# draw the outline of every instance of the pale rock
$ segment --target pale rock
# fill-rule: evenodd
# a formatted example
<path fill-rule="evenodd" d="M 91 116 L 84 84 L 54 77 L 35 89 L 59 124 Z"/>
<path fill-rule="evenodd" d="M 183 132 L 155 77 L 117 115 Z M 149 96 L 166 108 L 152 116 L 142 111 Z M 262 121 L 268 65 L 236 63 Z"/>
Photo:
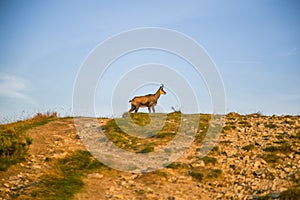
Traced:
<path fill-rule="evenodd" d="M 41 169 L 41 166 L 39 165 L 33 165 L 32 168 L 37 169 Z"/>
<path fill-rule="evenodd" d="M 279 191 L 282 192 L 288 189 L 287 187 L 281 187 L 280 186 Z"/>
<path fill-rule="evenodd" d="M 113 192 L 115 189 L 114 185 L 113 187 L 112 185 L 109 189 L 110 192 Z"/>
<path fill-rule="evenodd" d="M 235 188 L 239 191 L 240 191 L 244 188 L 240 185 Z"/>
<path fill-rule="evenodd" d="M 196 162 L 198 163 L 193 163 L 192 166 L 195 167 L 205 167 L 205 162 L 203 160 L 199 160 L 199 161 Z"/>
<path fill-rule="evenodd" d="M 104 175 L 102 174 L 96 173 L 92 173 L 94 174 L 88 174 L 88 178 L 91 179 L 99 179 L 103 178 Z"/>
<path fill-rule="evenodd" d="M 137 174 L 132 174 L 134 175 L 130 176 L 130 179 L 135 179 L 139 177 L 139 175 Z"/>
<path fill-rule="evenodd" d="M 246 155 L 245 157 L 244 155 L 243 161 L 246 162 L 250 159 L 248 155 Z"/>
<path fill-rule="evenodd" d="M 114 193 L 113 198 L 120 199 L 125 199 L 123 194 L 115 194 Z"/>

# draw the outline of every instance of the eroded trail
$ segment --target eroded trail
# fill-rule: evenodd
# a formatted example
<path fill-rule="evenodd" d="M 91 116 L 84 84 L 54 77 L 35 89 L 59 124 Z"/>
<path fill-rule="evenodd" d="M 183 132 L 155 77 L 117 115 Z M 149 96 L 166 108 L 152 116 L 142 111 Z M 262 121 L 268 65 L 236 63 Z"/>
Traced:
<path fill-rule="evenodd" d="M 52 167 L 52 160 L 63 157 L 70 152 L 80 149 L 84 149 L 84 148 L 81 142 L 78 138 L 72 119 L 60 119 L 51 122 L 45 125 L 34 128 L 28 131 L 27 135 L 32 138 L 33 142 L 28 151 L 28 155 L 25 161 L 9 168 L 6 172 L 0 172 L 0 179 L 2 183 L 0 198 L 4 199 L 8 199 L 15 197 L 22 199 L 22 196 L 28 196 L 28 191 L 39 184 L 40 177 Z"/>

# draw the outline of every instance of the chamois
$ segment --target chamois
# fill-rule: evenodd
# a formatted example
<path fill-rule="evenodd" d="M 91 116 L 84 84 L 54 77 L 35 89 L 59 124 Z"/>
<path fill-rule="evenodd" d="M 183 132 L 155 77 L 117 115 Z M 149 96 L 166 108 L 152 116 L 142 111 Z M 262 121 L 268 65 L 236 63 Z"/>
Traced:
<path fill-rule="evenodd" d="M 134 98 L 128 102 L 131 102 L 131 107 L 129 111 L 130 112 L 134 111 L 134 109 L 136 113 L 140 107 L 148 107 L 149 114 L 150 112 L 151 114 L 151 109 L 152 107 L 152 111 L 155 112 L 154 106 L 157 104 L 158 98 L 159 98 L 161 94 L 166 94 L 166 93 L 163 89 L 164 85 L 162 84 L 155 94 L 148 94 L 144 96 L 138 96 L 134 97 Z"/>

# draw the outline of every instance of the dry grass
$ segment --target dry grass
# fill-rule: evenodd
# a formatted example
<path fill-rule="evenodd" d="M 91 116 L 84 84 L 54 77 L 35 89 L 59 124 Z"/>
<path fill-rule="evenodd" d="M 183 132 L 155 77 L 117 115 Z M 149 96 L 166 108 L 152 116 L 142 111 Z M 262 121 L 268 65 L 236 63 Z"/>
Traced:
<path fill-rule="evenodd" d="M 77 192 L 84 186 L 84 182 L 82 181 L 82 177 L 87 174 L 93 171 L 98 169 L 105 168 L 105 166 L 97 160 L 94 159 L 88 151 L 78 150 L 66 156 L 65 158 L 59 159 L 55 162 L 53 169 L 41 177 L 41 180 L 37 188 L 35 188 L 31 193 L 31 197 L 28 198 L 37 199 L 52 199 L 58 200 L 71 199 L 74 195 Z"/>
<path fill-rule="evenodd" d="M 31 138 L 26 136 L 26 131 L 30 129 L 38 126 L 43 125 L 57 118 L 57 113 L 55 112 L 51 113 L 49 112 L 44 114 L 38 113 L 33 117 L 29 119 L 16 122 L 9 124 L 4 124 L 0 125 L 0 171 L 4 171 L 10 166 L 24 160 L 28 149 L 32 142 Z"/>

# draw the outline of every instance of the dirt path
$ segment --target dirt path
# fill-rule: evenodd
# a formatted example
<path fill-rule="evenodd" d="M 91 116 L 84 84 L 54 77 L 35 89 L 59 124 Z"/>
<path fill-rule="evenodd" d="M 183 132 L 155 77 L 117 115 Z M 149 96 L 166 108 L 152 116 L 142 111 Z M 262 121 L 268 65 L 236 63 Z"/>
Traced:
<path fill-rule="evenodd" d="M 84 148 L 81 142 L 78 138 L 72 119 L 60 119 L 32 129 L 27 132 L 28 136 L 32 138 L 33 142 L 28 151 L 28 155 L 25 161 L 9 168 L 6 172 L 0 172 L 0 179 L 2 183 L 2 187 L 0 189 L 0 199 L 9 199 L 21 195 L 26 195 L 29 190 L 37 185 L 40 179 L 39 179 L 45 172 L 45 171 L 51 167 L 51 161 L 54 159 L 64 157 L 68 153 L 80 149 L 84 149 Z"/>

